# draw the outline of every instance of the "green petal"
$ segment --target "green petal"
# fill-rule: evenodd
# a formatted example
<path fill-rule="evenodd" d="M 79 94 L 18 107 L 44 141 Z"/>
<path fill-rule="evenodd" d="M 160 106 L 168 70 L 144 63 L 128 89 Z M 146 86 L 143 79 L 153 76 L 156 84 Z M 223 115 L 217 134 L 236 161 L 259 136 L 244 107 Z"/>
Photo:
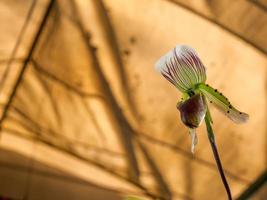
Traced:
<path fill-rule="evenodd" d="M 241 112 L 232 106 L 231 104 L 225 96 L 221 93 L 209 86 L 204 84 L 199 84 L 198 87 L 199 90 L 207 97 L 209 101 L 213 104 L 228 117 L 233 121 L 236 123 L 244 123 L 249 119 L 249 115 L 243 112 Z"/>

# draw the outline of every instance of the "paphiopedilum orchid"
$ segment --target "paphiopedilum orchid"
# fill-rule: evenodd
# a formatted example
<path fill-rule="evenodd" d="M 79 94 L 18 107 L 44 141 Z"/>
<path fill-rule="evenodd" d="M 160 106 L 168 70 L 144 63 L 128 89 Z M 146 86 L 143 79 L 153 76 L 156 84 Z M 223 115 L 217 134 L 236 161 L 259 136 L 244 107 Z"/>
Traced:
<path fill-rule="evenodd" d="M 207 103 L 208 102 L 212 103 L 217 108 L 221 111 L 229 118 L 236 123 L 245 123 L 248 119 L 248 114 L 241 112 L 234 107 L 225 96 L 216 89 L 214 89 L 206 83 L 206 69 L 194 49 L 188 46 L 182 45 L 177 45 L 175 48 L 159 59 L 155 66 L 158 71 L 179 90 L 182 92 L 182 100 L 177 103 L 177 107 L 180 112 L 182 122 L 188 127 L 192 140 L 191 150 L 193 154 L 197 141 L 196 128 L 199 127 L 205 116 L 212 122 Z"/>

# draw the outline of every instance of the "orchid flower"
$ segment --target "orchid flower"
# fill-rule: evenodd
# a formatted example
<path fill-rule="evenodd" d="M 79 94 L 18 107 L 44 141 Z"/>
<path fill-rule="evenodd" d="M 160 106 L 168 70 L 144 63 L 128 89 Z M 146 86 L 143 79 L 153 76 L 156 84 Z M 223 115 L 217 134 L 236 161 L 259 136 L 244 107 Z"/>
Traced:
<path fill-rule="evenodd" d="M 196 128 L 199 127 L 205 116 L 212 122 L 208 107 L 207 102 L 211 103 L 229 118 L 236 123 L 243 123 L 247 121 L 249 117 L 247 114 L 236 109 L 222 93 L 205 83 L 207 78 L 206 75 L 206 69 L 194 49 L 188 46 L 182 45 L 178 45 L 160 59 L 155 65 L 157 71 L 158 71 L 182 93 L 182 100 L 177 103 L 177 108 L 180 112 L 182 122 L 188 127 L 192 142 L 191 151 L 194 152 L 197 141 Z"/>

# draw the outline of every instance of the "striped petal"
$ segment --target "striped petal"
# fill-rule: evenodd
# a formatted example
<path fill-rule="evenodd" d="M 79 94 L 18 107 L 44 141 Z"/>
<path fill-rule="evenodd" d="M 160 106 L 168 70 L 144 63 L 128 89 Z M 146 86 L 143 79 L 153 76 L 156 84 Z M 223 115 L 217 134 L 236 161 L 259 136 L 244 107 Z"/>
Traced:
<path fill-rule="evenodd" d="M 157 63 L 155 64 L 156 70 L 160 72 L 164 77 L 174 85 L 181 91 L 184 92 L 194 88 L 197 84 L 206 82 L 206 70 L 194 49 L 188 46 L 182 45 L 177 45 L 175 48 L 159 59 Z"/>
<path fill-rule="evenodd" d="M 216 109 L 217 108 L 222 112 L 229 118 L 236 123 L 244 123 L 249 119 L 249 115 L 240 111 L 233 107 L 226 97 L 221 93 L 209 86 L 204 84 L 199 84 L 198 87 L 199 90 L 208 98 L 211 103 L 215 105 Z"/>

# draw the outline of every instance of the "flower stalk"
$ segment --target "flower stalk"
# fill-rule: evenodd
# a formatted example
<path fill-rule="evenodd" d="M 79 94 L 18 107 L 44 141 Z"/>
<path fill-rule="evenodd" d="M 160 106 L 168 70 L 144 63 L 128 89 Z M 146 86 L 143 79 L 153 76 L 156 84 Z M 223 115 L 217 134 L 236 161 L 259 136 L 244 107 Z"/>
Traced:
<path fill-rule="evenodd" d="M 216 145 L 215 139 L 212 127 L 212 122 L 209 117 L 210 116 L 206 114 L 205 118 L 205 122 L 207 131 L 208 137 L 213 153 L 216 163 L 218 169 L 224 186 L 227 193 L 228 199 L 231 200 L 232 200 L 232 197 L 230 188 L 224 173 L 220 158 Z M 207 112 L 209 112 L 208 110 Z"/>

